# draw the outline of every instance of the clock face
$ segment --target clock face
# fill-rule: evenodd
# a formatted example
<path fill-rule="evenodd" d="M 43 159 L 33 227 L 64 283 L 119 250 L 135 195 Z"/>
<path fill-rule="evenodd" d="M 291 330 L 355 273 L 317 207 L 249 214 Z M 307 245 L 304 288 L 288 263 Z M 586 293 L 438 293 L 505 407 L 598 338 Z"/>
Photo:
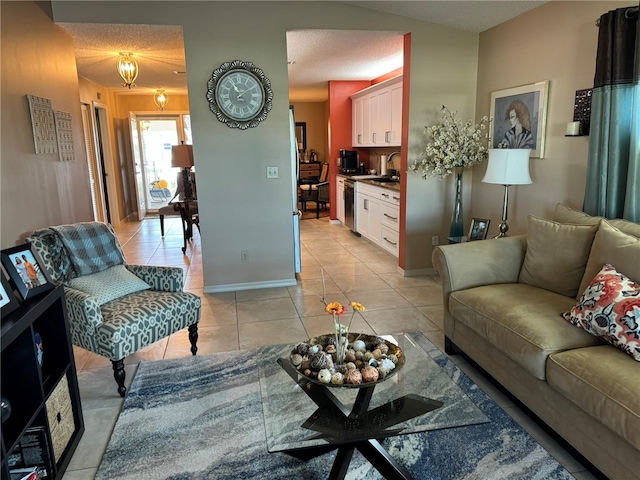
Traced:
<path fill-rule="evenodd" d="M 264 104 L 264 92 L 261 83 L 254 75 L 247 71 L 243 70 L 232 70 L 222 76 L 216 87 L 216 98 L 219 106 L 227 116 L 234 120 L 247 120 L 253 118 L 262 108 Z"/>
<path fill-rule="evenodd" d="M 237 61 L 231 62 L 226 62 L 216 69 L 208 83 L 207 97 L 211 110 L 221 122 L 225 123 L 231 128 L 245 129 L 249 127 L 255 127 L 266 118 L 268 113 L 271 109 L 272 93 L 270 83 L 262 71 L 250 62 Z"/>

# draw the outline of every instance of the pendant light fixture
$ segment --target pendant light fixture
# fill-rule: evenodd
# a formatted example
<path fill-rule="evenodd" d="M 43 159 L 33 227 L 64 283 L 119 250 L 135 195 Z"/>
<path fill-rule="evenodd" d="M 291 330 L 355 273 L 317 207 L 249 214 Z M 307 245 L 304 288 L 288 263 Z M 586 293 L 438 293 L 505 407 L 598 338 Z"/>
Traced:
<path fill-rule="evenodd" d="M 156 92 L 153 97 L 155 105 L 156 104 L 160 111 L 164 111 L 165 107 L 166 106 L 168 102 L 168 97 L 166 93 L 165 95 L 165 90 L 159 89 Z"/>
<path fill-rule="evenodd" d="M 135 81 L 139 73 L 138 69 L 138 65 L 136 61 L 133 57 L 133 53 L 124 53 L 120 52 L 117 62 L 117 70 L 124 82 L 123 85 L 130 89 L 132 85 L 135 86 Z"/>

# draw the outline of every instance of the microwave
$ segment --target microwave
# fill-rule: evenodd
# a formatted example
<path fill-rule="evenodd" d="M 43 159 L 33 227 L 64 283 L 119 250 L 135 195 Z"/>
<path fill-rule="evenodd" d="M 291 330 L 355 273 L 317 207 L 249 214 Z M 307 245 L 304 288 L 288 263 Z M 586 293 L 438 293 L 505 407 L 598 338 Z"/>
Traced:
<path fill-rule="evenodd" d="M 353 150 L 345 150 L 341 149 L 340 151 L 341 173 L 355 173 L 358 168 L 358 156 L 357 151 Z"/>

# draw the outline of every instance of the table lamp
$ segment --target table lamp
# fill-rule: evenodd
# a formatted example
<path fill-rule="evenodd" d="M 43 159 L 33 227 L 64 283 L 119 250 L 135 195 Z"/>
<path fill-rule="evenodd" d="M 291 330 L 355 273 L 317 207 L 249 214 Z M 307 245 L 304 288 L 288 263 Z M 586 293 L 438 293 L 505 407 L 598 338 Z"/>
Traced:
<path fill-rule="evenodd" d="M 513 185 L 532 184 L 529 172 L 529 158 L 531 153 L 531 149 L 489 149 L 489 154 L 487 170 L 482 182 L 487 183 L 505 185 L 502 221 L 499 226 L 499 233 L 495 238 L 507 237 L 508 227 L 507 220 L 508 206 L 508 186 Z"/>
<path fill-rule="evenodd" d="M 193 156 L 192 145 L 186 145 L 184 144 L 172 146 L 172 153 L 171 166 L 182 168 L 183 185 L 184 189 L 185 200 L 192 200 L 193 195 L 190 178 L 190 168 L 194 165 Z"/>

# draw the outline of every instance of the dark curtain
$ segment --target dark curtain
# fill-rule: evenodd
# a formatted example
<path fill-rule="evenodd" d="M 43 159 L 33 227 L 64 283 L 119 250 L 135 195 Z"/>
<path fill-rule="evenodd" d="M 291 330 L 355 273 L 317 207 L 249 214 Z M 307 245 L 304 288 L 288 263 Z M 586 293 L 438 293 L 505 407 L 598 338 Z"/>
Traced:
<path fill-rule="evenodd" d="M 632 6 L 609 11 L 600 17 L 596 68 L 592 98 L 589 152 L 585 196 L 583 209 L 587 213 L 608 218 L 623 218 L 640 223 L 640 43 L 638 33 L 638 7 Z"/>

